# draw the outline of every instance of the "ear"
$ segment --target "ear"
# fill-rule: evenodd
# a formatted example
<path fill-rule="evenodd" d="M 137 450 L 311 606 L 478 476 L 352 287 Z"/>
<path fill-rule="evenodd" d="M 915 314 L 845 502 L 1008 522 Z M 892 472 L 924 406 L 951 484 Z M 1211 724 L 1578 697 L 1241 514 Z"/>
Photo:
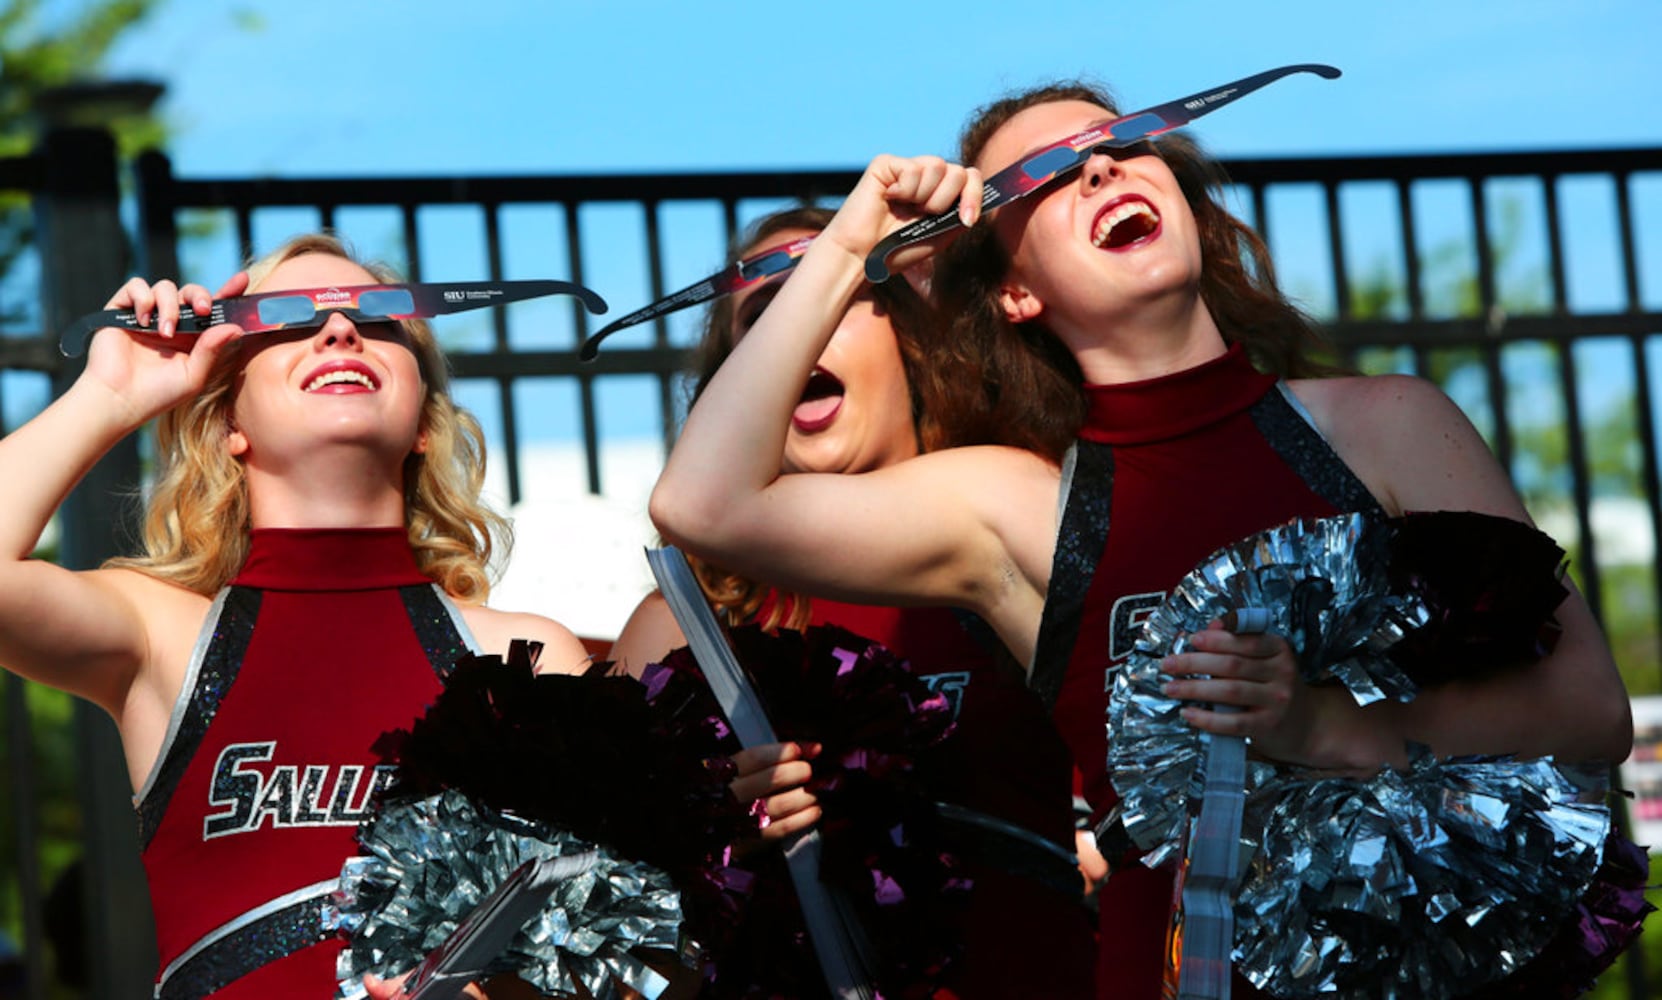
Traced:
<path fill-rule="evenodd" d="M 1012 282 L 1001 285 L 998 292 L 999 302 L 1007 319 L 1012 323 L 1023 323 L 1032 321 L 1040 317 L 1044 310 L 1044 304 L 1033 292 L 1024 285 Z"/>
<path fill-rule="evenodd" d="M 411 452 L 415 454 L 425 454 L 428 449 L 429 443 L 429 436 L 428 432 L 425 428 L 419 431 Z"/>
<path fill-rule="evenodd" d="M 225 440 L 226 451 L 233 457 L 239 458 L 245 455 L 249 450 L 250 446 L 247 437 L 233 423 L 228 421 Z"/>

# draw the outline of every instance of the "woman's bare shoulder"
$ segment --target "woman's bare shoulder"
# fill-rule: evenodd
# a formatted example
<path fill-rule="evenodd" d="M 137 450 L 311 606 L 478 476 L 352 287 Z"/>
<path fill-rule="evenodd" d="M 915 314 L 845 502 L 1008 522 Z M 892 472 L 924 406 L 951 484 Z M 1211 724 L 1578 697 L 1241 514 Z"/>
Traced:
<path fill-rule="evenodd" d="M 485 654 L 505 655 L 515 639 L 541 642 L 543 647 L 538 666 L 539 672 L 576 673 L 588 668 L 591 657 L 581 640 L 569 629 L 555 620 L 536 613 L 503 611 L 482 605 L 470 605 L 461 607 L 461 614 Z"/>
<path fill-rule="evenodd" d="M 608 659 L 623 666 L 632 675 L 639 676 L 646 664 L 660 661 L 674 648 L 686 645 L 686 641 L 666 599 L 656 590 L 642 599 L 625 623 L 607 655 Z"/>
<path fill-rule="evenodd" d="M 1456 509 L 1475 510 L 1523 519 L 1527 518 L 1506 474 L 1465 412 L 1433 382 L 1419 377 L 1393 374 L 1304 380 L 1288 383 L 1333 448 L 1394 514 L 1409 510 Z"/>
<path fill-rule="evenodd" d="M 1416 411 L 1426 406 L 1457 409 L 1447 396 L 1435 383 L 1421 377 L 1402 374 L 1376 374 L 1288 380 L 1287 384 L 1320 425 L 1325 416 L 1341 423 L 1361 416 L 1360 410 L 1371 416 L 1383 413 Z"/>

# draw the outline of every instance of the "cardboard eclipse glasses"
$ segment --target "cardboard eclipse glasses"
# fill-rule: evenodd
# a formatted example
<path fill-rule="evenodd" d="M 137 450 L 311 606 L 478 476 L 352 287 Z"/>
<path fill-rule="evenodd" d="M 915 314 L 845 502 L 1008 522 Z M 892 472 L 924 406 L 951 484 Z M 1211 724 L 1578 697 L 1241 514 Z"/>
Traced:
<path fill-rule="evenodd" d="M 428 318 L 551 295 L 576 295 L 590 313 L 603 314 L 608 306 L 600 296 L 582 285 L 556 280 L 521 281 L 388 284 L 277 291 L 213 301 L 209 314 L 199 315 L 187 308 L 181 311 L 176 331 L 193 335 L 223 323 L 234 323 L 250 334 L 321 326 L 335 312 L 357 323 L 381 322 Z M 108 326 L 140 332 L 154 332 L 154 315 L 148 323 L 140 323 L 134 310 L 105 310 L 81 317 L 63 333 L 58 348 L 68 358 L 82 355 L 93 332 Z"/>
<path fill-rule="evenodd" d="M 1152 150 L 1140 148 L 1148 139 L 1186 124 L 1286 76 L 1307 71 L 1331 80 L 1342 75 L 1337 68 L 1323 64 L 1296 64 L 1279 67 L 1091 126 L 1086 130 L 1033 151 L 983 182 L 982 214 L 1026 195 L 1079 168 L 1094 155 L 1122 150 L 1134 155 Z M 600 341 L 616 331 L 743 289 L 754 282 L 794 267 L 813 239 L 806 237 L 786 245 L 763 250 L 710 277 L 614 321 L 592 335 L 578 349 L 581 361 L 595 358 Z M 877 284 L 892 276 L 886 260 L 893 251 L 936 237 L 963 225 L 955 210 L 905 225 L 881 241 L 866 258 L 866 279 Z"/>

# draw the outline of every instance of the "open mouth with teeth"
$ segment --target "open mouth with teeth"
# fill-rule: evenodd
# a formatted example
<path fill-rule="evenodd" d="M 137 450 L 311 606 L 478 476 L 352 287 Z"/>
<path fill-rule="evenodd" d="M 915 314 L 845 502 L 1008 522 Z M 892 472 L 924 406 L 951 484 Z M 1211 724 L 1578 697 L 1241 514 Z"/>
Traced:
<path fill-rule="evenodd" d="M 375 392 L 379 387 L 377 381 L 366 371 L 356 368 L 337 368 L 316 374 L 304 387 L 306 393 L 326 393 L 337 394 L 359 392 Z"/>
<path fill-rule="evenodd" d="M 1116 200 L 1104 208 L 1093 223 L 1091 237 L 1094 247 L 1111 250 L 1128 249 L 1153 239 L 1160 230 L 1160 216 L 1151 204 L 1142 198 L 1133 196 Z"/>
<path fill-rule="evenodd" d="M 845 389 L 841 380 L 823 368 L 816 367 L 810 377 L 792 416 L 793 425 L 801 432 L 810 432 L 822 429 L 834 421 L 843 401 Z"/>

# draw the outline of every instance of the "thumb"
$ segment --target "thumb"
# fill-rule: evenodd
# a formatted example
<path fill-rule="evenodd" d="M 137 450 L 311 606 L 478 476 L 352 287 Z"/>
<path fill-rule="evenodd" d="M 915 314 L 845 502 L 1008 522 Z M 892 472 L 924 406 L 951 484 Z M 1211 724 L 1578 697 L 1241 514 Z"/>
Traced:
<path fill-rule="evenodd" d="M 215 364 L 228 345 L 240 339 L 245 332 L 237 324 L 220 324 L 203 332 L 192 346 L 189 356 L 187 366 L 197 384 L 205 384 Z"/>

